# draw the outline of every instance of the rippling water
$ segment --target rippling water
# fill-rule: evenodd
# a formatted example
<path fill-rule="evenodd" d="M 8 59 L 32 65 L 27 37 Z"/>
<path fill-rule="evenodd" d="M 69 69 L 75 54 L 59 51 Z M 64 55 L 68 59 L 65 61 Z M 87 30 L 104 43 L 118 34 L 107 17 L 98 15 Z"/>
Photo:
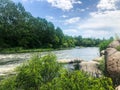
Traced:
<path fill-rule="evenodd" d="M 71 59 L 80 58 L 84 60 L 87 60 L 88 61 L 93 59 L 99 56 L 99 48 L 95 47 L 89 47 L 85 48 L 75 48 L 68 50 L 64 50 L 56 51 L 52 52 L 55 53 L 57 56 L 59 61 L 60 58 L 61 59 Z"/>
<path fill-rule="evenodd" d="M 65 59 L 74 59 L 78 58 L 88 61 L 93 59 L 99 56 L 99 48 L 95 47 L 88 47 L 86 48 L 75 48 L 67 50 L 50 51 L 52 52 L 50 53 L 52 53 L 56 55 L 58 60 Z M 43 53 L 29 53 L 13 54 L 0 54 L 0 73 L 3 71 L 8 70 L 18 65 L 24 61 L 29 59 L 35 54 L 37 54 L 41 56 L 45 55 L 49 53 L 51 52 L 41 52 Z"/>

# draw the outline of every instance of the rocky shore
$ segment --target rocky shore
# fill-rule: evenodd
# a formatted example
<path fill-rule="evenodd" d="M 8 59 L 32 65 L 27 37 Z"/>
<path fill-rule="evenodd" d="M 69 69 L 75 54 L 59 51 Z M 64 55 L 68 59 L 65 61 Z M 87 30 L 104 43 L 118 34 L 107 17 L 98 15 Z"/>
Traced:
<path fill-rule="evenodd" d="M 76 62 L 79 63 L 80 69 L 81 70 L 86 72 L 93 76 L 98 77 L 100 77 L 102 73 L 101 72 L 98 68 L 98 66 L 96 66 L 100 63 L 98 62 L 103 59 L 103 56 L 96 58 L 90 61 L 88 61 L 80 59 L 76 58 L 78 59 L 68 60 L 60 60 L 57 62 L 67 64 L 73 64 L 73 66 Z"/>
<path fill-rule="evenodd" d="M 100 63 L 98 61 L 102 58 L 101 57 L 97 58 L 96 58 L 91 61 L 86 61 L 82 59 L 78 58 L 70 60 L 69 58 L 69 60 L 67 59 L 62 60 L 64 59 L 60 60 L 58 60 L 59 63 L 70 64 L 74 64 L 76 61 L 79 62 L 80 68 L 82 70 L 89 73 L 90 74 L 94 76 L 98 74 L 99 74 L 100 76 L 101 72 L 97 67 L 97 63 L 98 64 Z M 2 75 L 6 75 L 13 72 L 16 67 L 20 65 L 21 64 L 13 64 L 15 65 L 10 65 L 0 66 L 0 77 Z"/>

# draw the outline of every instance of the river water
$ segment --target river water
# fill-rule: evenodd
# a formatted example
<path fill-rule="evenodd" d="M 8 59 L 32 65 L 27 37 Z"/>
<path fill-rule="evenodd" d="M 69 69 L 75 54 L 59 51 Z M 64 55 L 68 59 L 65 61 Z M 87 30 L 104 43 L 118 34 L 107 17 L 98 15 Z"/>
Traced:
<path fill-rule="evenodd" d="M 12 69 L 17 66 L 24 61 L 30 59 L 34 54 L 38 54 L 39 56 L 43 56 L 49 53 L 52 53 L 56 55 L 58 60 L 65 59 L 65 60 L 70 59 L 74 59 L 78 58 L 79 60 L 79 58 L 84 60 L 89 61 L 97 57 L 99 57 L 99 48 L 95 47 L 89 47 L 85 48 L 74 48 L 67 50 L 62 50 L 47 52 L 35 53 L 37 52 L 33 53 L 27 53 L 11 54 L 0 54 L 0 75 L 4 73 L 2 72 L 8 72 Z"/>

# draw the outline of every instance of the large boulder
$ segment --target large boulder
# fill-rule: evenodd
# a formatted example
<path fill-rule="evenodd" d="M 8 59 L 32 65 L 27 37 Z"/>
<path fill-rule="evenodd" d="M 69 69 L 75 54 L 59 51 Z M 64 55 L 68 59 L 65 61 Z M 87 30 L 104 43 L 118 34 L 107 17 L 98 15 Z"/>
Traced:
<path fill-rule="evenodd" d="M 105 51 L 105 64 L 106 74 L 110 76 L 112 78 L 113 82 L 115 85 L 119 85 L 120 83 L 120 51 L 119 51 L 116 49 L 119 45 L 120 47 L 120 40 L 116 40 L 112 42 L 111 42 L 108 47 Z"/>
<path fill-rule="evenodd" d="M 120 52 L 113 48 L 107 48 L 106 50 L 106 54 L 105 59 L 106 57 L 105 61 L 106 59 L 106 69 L 109 75 L 114 78 L 115 77 L 120 76 Z"/>
<path fill-rule="evenodd" d="M 120 40 L 116 40 L 112 42 L 108 45 L 108 48 L 118 48 L 116 47 L 120 46 Z"/>

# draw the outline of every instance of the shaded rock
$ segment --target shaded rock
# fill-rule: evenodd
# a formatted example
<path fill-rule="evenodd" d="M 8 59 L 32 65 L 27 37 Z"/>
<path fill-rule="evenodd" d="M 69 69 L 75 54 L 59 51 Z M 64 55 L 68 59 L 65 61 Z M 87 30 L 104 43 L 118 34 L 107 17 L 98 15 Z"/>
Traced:
<path fill-rule="evenodd" d="M 69 64 L 72 63 L 70 64 L 74 63 L 79 62 L 79 63 L 85 60 L 78 58 L 75 59 L 66 59 L 58 60 L 58 63 L 67 63 Z"/>

